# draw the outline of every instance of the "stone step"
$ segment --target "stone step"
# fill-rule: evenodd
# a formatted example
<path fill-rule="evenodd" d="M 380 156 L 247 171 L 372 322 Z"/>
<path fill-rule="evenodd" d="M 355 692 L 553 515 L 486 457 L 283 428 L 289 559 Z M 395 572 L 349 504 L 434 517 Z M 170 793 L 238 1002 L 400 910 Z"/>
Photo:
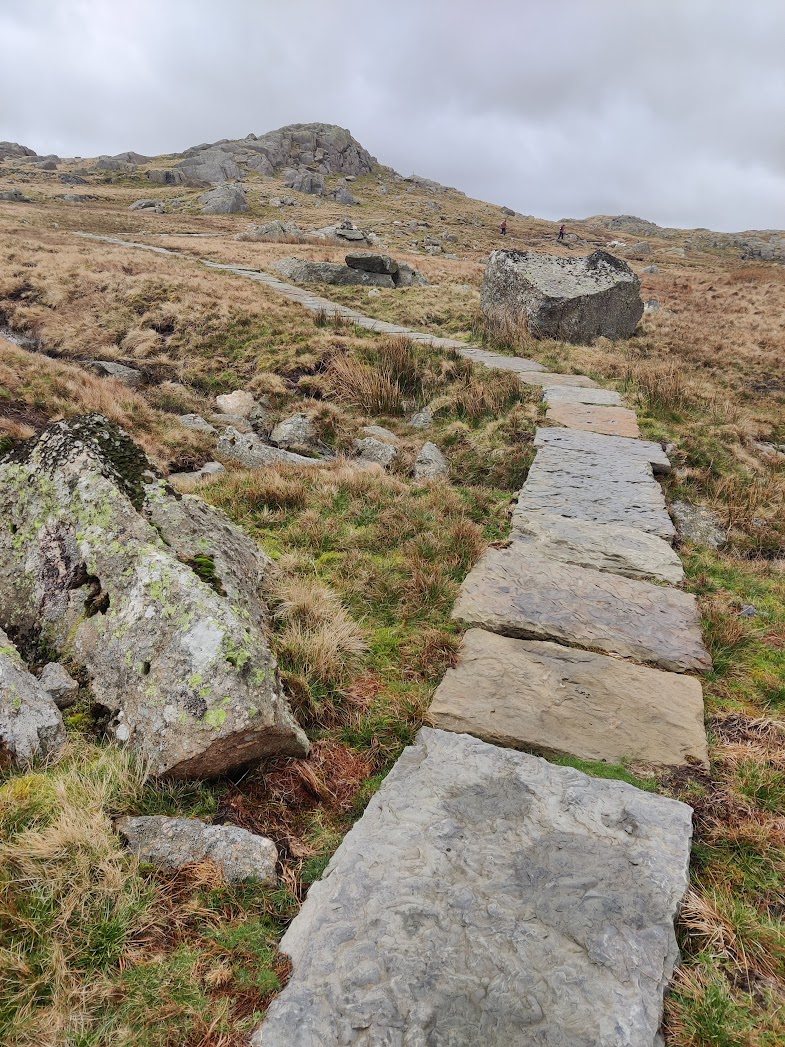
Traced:
<path fill-rule="evenodd" d="M 667 511 L 664 494 L 649 465 L 639 459 L 607 458 L 546 447 L 538 451 L 525 483 L 520 492 L 514 513 L 548 512 L 592 522 L 623 524 L 672 540 L 677 532 Z"/>
<path fill-rule="evenodd" d="M 436 691 L 429 715 L 435 727 L 476 736 L 494 744 L 549 754 L 567 753 L 582 759 L 620 763 L 627 759 L 658 765 L 709 764 L 701 683 L 692 677 L 636 665 L 624 661 L 547 642 L 514 639 L 476 628 L 465 633 L 457 667 L 448 671 Z"/>
<path fill-rule="evenodd" d="M 587 648 L 655 665 L 676 672 L 707 670 L 712 662 L 703 642 L 695 597 L 679 590 L 569 564 L 555 562 L 539 554 L 529 544 L 513 541 L 505 548 L 489 548 L 464 581 L 452 617 L 471 625 L 517 638 L 553 640 L 571 646 Z"/>
<path fill-rule="evenodd" d="M 679 586 L 684 581 L 684 572 L 680 559 L 669 543 L 656 535 L 624 524 L 598 522 L 578 519 L 548 511 L 538 512 L 516 509 L 512 518 L 511 539 L 534 544 L 536 552 L 548 559 L 617 574 L 632 578 L 652 579 Z"/>
<path fill-rule="evenodd" d="M 620 393 L 611 390 L 601 389 L 589 389 L 566 385 L 543 386 L 543 400 L 552 405 L 560 403 L 572 403 L 592 405 L 619 406 L 623 403 Z"/>
<path fill-rule="evenodd" d="M 478 348 L 468 347 L 464 343 L 453 346 L 463 357 L 471 361 L 493 369 L 505 370 L 520 373 L 528 373 L 532 372 L 547 373 L 545 367 L 535 361 L 522 357 L 505 355 Z"/>
<path fill-rule="evenodd" d="M 565 403 L 556 403 L 547 410 L 546 419 L 552 423 L 576 430 L 636 439 L 640 436 L 635 412 L 622 407 L 612 407 L 563 402 Z"/>
<path fill-rule="evenodd" d="M 640 791 L 622 782 L 589 778 L 580 772 L 466 736 L 422 728 L 414 745 L 406 749 L 310 893 L 280 944 L 293 963 L 293 973 L 250 1042 L 256 1047 L 571 1047 L 656 1047 L 665 989 L 678 956 L 673 923 L 687 886 L 692 810 L 680 802 Z"/>
<path fill-rule="evenodd" d="M 650 464 L 655 474 L 671 472 L 670 462 L 661 446 L 653 442 L 572 430 L 553 426 L 555 427 L 541 427 L 536 430 L 534 442 L 535 447 L 556 447 L 580 453 L 599 455 L 608 460 L 620 457 L 627 460 L 634 458 Z"/>
<path fill-rule="evenodd" d="M 552 388 L 556 386 L 565 386 L 583 388 L 596 388 L 596 383 L 585 375 L 561 374 L 548 372 L 520 374 L 521 379 L 524 383 Z"/>

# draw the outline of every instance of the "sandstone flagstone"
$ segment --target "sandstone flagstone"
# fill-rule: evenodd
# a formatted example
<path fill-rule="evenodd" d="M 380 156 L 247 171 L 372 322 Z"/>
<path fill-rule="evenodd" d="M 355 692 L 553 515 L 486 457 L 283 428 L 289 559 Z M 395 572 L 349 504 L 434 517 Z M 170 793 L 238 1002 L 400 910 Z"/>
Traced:
<path fill-rule="evenodd" d="M 628 759 L 663 765 L 708 764 L 701 684 L 692 677 L 636 665 L 616 659 L 548 642 L 513 639 L 475 628 L 464 635 L 458 666 L 448 670 L 437 690 L 430 711 L 431 722 L 438 728 L 475 735 L 498 745 L 527 749 L 546 754 L 567 753 L 580 758 L 618 763 Z"/>
<path fill-rule="evenodd" d="M 525 373 L 520 375 L 521 380 L 526 384 L 537 385 L 544 387 L 566 386 L 584 388 L 596 388 L 596 383 L 588 377 L 584 375 L 563 374 L 553 373 L 545 371 Z"/>
<path fill-rule="evenodd" d="M 581 772 L 462 735 L 424 728 L 398 761 L 309 894 L 280 945 L 293 964 L 293 974 L 250 1042 L 256 1047 L 402 1047 L 520 1047 L 656 1047 L 659 1035 L 664 990 L 679 954 L 672 924 L 688 885 L 691 809 L 677 801 L 643 792 L 621 782 L 589 778 Z"/>
<path fill-rule="evenodd" d="M 620 437 L 579 431 L 553 426 L 536 429 L 534 443 L 535 447 L 555 447 L 580 453 L 598 455 L 608 460 L 620 457 L 628 460 L 634 458 L 650 464 L 655 474 L 671 472 L 670 462 L 665 452 L 659 444 L 649 441 L 628 439 Z"/>
<path fill-rule="evenodd" d="M 588 389 L 562 384 L 556 384 L 552 386 L 545 386 L 543 390 L 543 399 L 552 405 L 559 403 L 573 403 L 593 405 L 618 406 L 622 404 L 622 397 L 617 391 L 602 389 Z"/>
<path fill-rule="evenodd" d="M 517 509 L 512 516 L 512 539 L 534 544 L 538 553 L 550 559 L 634 578 L 650 578 L 676 585 L 684 581 L 684 571 L 678 555 L 667 541 L 642 529 L 617 523 L 604 523 L 574 518 L 552 512 L 534 512 Z"/>
<path fill-rule="evenodd" d="M 556 403 L 548 408 L 546 415 L 548 421 L 573 429 L 637 439 L 640 435 L 635 412 L 624 408 L 570 403 Z"/>
<path fill-rule="evenodd" d="M 506 548 L 490 548 L 464 581 L 452 616 L 467 623 L 514 637 L 554 640 L 567 645 L 588 648 L 653 664 L 677 672 L 708 669 L 712 663 L 703 642 L 695 597 L 682 591 L 547 559 L 525 543 L 513 542 Z"/>
<path fill-rule="evenodd" d="M 649 465 L 639 459 L 610 456 L 606 459 L 596 455 L 580 454 L 558 448 L 545 447 L 539 450 L 518 499 L 514 515 L 542 511 L 594 522 L 623 524 L 669 539 L 675 535 L 675 529 L 666 508 L 664 494 Z"/>

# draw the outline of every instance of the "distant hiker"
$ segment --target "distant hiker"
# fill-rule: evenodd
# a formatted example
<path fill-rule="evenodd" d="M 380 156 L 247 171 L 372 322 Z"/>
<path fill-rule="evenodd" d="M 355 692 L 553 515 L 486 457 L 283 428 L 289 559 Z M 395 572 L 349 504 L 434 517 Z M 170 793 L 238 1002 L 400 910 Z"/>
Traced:
<path fill-rule="evenodd" d="M 563 223 L 560 227 L 557 239 L 559 241 L 563 241 L 565 236 L 565 226 Z"/>
<path fill-rule="evenodd" d="M 501 234 L 506 236 L 507 232 L 507 219 L 505 218 L 502 222 L 500 228 Z"/>

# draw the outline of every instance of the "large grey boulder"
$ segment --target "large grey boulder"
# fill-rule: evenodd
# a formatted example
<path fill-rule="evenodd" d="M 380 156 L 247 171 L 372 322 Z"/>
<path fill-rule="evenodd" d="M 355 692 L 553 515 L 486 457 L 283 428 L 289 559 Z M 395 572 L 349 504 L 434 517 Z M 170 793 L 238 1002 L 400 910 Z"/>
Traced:
<path fill-rule="evenodd" d="M 198 181 L 218 184 L 239 179 L 243 173 L 232 155 L 220 146 L 206 148 L 193 156 L 187 158 L 177 165 L 187 178 Z"/>
<path fill-rule="evenodd" d="M 399 268 L 398 263 L 389 256 L 385 255 L 367 252 L 352 252 L 345 256 L 346 265 L 353 269 L 369 272 L 387 274 L 394 277 Z"/>
<path fill-rule="evenodd" d="M 281 950 L 292 959 L 293 973 L 251 1041 L 253 1047 L 479 1047 L 659 1047 L 664 993 L 679 955 L 673 924 L 688 885 L 692 809 L 671 799 L 647 793 L 621 782 L 597 779 L 520 752 L 499 748 L 467 736 L 423 728 L 413 746 L 407 748 L 338 850 L 282 940 Z"/>
<path fill-rule="evenodd" d="M 269 223 L 253 227 L 238 235 L 237 240 L 250 242 L 265 241 L 275 241 L 285 238 L 295 237 L 299 239 L 304 238 L 301 229 L 294 223 L 276 220 Z"/>
<path fill-rule="evenodd" d="M 195 819 L 161 816 L 125 816 L 116 820 L 115 827 L 127 842 L 131 850 L 143 860 L 169 870 L 179 869 L 187 865 L 208 860 L 217 864 L 226 882 L 252 881 L 273 885 L 276 881 L 277 848 L 271 840 L 232 825 L 209 825 Z"/>
<path fill-rule="evenodd" d="M 236 390 L 230 393 L 216 395 L 216 405 L 220 412 L 230 415 L 234 415 L 243 418 L 248 418 L 257 406 L 256 401 L 252 393 L 246 390 Z"/>
<path fill-rule="evenodd" d="M 12 767 L 23 769 L 56 753 L 65 741 L 65 729 L 61 715 L 51 696 L 26 668 L 16 648 L 4 631 L 0 628 L 0 772 Z"/>
<path fill-rule="evenodd" d="M 111 712 L 117 740 L 127 742 L 149 762 L 152 772 L 180 777 L 212 777 L 269 754 L 305 754 L 308 746 L 282 695 L 274 661 L 250 598 L 243 604 L 228 569 L 236 554 L 227 541 L 237 529 L 214 510 L 179 498 L 156 477 L 151 464 L 121 429 L 95 414 L 55 424 L 0 461 L 0 622 L 19 630 L 38 629 L 44 642 L 87 670 L 95 700 Z M 248 548 L 236 535 L 236 547 Z"/>
<path fill-rule="evenodd" d="M 288 280 L 300 283 L 312 283 L 338 285 L 378 286 L 391 288 L 395 286 L 393 279 L 390 275 L 354 269 L 339 263 L 305 261 L 297 258 L 290 258 L 273 263 L 273 268 Z"/>
<path fill-rule="evenodd" d="M 151 181 L 157 184 L 172 185 L 182 185 L 186 184 L 192 180 L 185 171 L 178 169 L 153 169 L 146 172 L 147 178 Z"/>
<path fill-rule="evenodd" d="M 11 202 L 31 202 L 30 198 L 26 196 L 19 189 L 17 189 L 0 192 L 0 201 Z"/>
<path fill-rule="evenodd" d="M 396 446 L 391 443 L 373 436 L 367 436 L 354 441 L 354 447 L 357 453 L 359 461 L 364 464 L 377 464 L 385 468 L 389 467 L 399 456 L 399 452 Z"/>
<path fill-rule="evenodd" d="M 37 153 L 33 150 L 17 143 L 4 141 L 0 141 L 0 160 L 9 159 L 18 159 L 33 158 L 37 157 Z"/>
<path fill-rule="evenodd" d="M 144 375 L 136 369 L 113 361 L 91 360 L 86 362 L 89 368 L 99 375 L 112 378 L 131 388 L 140 388 L 144 383 Z"/>
<path fill-rule="evenodd" d="M 313 419 L 307 412 L 299 412 L 278 422 L 273 428 L 270 434 L 270 441 L 277 446 L 291 451 L 307 452 L 313 449 L 316 437 Z"/>
<path fill-rule="evenodd" d="M 198 197 L 198 201 L 202 206 L 202 212 L 206 214 L 224 214 L 245 212 L 249 210 L 248 202 L 244 191 L 240 185 L 219 185 Z"/>
<path fill-rule="evenodd" d="M 481 299 L 482 314 L 494 324 L 524 327 L 535 338 L 552 338 L 573 343 L 589 343 L 600 335 L 612 339 L 628 338 L 632 335 L 643 313 L 639 279 L 626 263 L 603 251 L 596 251 L 585 258 L 564 258 L 532 252 L 493 251 L 485 271 Z"/>

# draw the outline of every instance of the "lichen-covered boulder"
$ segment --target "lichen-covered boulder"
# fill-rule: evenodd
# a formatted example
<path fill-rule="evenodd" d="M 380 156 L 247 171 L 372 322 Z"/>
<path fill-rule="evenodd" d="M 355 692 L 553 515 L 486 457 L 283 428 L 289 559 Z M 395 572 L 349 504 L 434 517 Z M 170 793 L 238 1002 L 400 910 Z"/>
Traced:
<path fill-rule="evenodd" d="M 484 318 L 496 327 L 526 329 L 533 337 L 557 339 L 578 344 L 587 344 L 600 335 L 612 339 L 628 338 L 632 335 L 643 313 L 643 303 L 640 297 L 640 281 L 627 263 L 603 251 L 596 251 L 587 257 L 567 258 L 513 250 L 493 252 L 486 268 L 482 289 L 481 306 Z"/>
<path fill-rule="evenodd" d="M 65 741 L 65 730 L 61 714 L 51 697 L 26 668 L 16 648 L 4 631 L 0 628 L 0 771 L 12 767 L 24 769 L 56 752 Z"/>
<path fill-rule="evenodd" d="M 248 555 L 248 549 L 227 519 L 208 508 L 199 511 L 195 498 L 175 507 L 176 496 L 156 476 L 148 460 L 123 431 L 97 414 L 56 424 L 0 461 L 0 621 L 21 630 L 35 628 L 49 644 L 88 671 L 95 699 L 113 713 L 115 734 L 149 760 L 152 772 L 180 777 L 212 777 L 269 754 L 303 754 L 309 748 L 282 695 L 274 660 L 260 627 L 265 612 L 240 590 L 237 575 L 226 568 L 232 559 L 229 537 Z M 204 525 L 207 547 L 197 536 Z"/>

